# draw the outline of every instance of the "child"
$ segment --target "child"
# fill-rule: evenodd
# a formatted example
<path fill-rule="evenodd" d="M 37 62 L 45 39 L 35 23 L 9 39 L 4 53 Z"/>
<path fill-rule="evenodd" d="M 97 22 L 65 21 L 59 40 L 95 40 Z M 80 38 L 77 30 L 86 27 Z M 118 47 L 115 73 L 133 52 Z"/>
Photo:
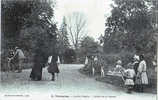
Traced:
<path fill-rule="evenodd" d="M 122 68 L 123 69 L 122 65 L 122 61 L 120 60 L 119 60 L 115 63 L 117 63 L 115 68 L 114 71 L 117 72 L 121 72 Z"/>
<path fill-rule="evenodd" d="M 88 64 L 88 57 L 86 56 L 85 62 L 85 66 L 89 65 Z"/>
<path fill-rule="evenodd" d="M 13 63 L 14 65 L 13 59 L 12 59 L 14 55 L 14 51 L 13 50 L 9 50 L 9 54 L 7 60 L 8 58 L 8 71 L 14 71 L 14 66 Z"/>
<path fill-rule="evenodd" d="M 134 85 L 134 82 L 135 72 L 133 68 L 133 65 L 129 64 L 131 65 L 128 65 L 128 69 L 125 70 L 125 85 L 127 88 L 127 93 L 131 93 Z"/>

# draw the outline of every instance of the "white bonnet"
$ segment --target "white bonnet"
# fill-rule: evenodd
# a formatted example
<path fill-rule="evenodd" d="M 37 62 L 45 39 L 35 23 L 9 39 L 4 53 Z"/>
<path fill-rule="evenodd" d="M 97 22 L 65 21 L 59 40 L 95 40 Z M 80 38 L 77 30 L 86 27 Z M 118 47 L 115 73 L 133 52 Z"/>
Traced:
<path fill-rule="evenodd" d="M 123 61 L 119 60 L 118 59 L 117 64 L 122 64 L 122 62 Z"/>
<path fill-rule="evenodd" d="M 134 57 L 133 58 L 137 60 L 140 60 L 140 57 L 138 55 L 134 55 Z"/>

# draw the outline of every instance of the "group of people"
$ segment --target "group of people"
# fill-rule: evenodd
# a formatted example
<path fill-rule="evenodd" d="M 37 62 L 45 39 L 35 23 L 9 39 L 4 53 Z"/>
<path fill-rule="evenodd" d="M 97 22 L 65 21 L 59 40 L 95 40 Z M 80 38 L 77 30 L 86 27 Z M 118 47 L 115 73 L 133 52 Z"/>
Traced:
<path fill-rule="evenodd" d="M 147 69 L 147 65 L 143 55 L 137 56 L 139 55 L 135 55 L 133 58 L 133 62 L 128 64 L 126 70 L 123 66 L 122 68 L 122 61 L 120 60 L 118 60 L 116 66 L 114 70 L 120 72 L 122 74 L 125 85 L 126 87 L 127 85 L 127 92 L 130 93 L 134 90 L 139 92 L 143 92 L 144 90 L 145 85 L 148 85 Z M 49 56 L 47 61 L 46 64 L 39 61 L 39 65 L 34 65 L 34 67 L 32 69 L 30 76 L 31 80 L 33 80 L 37 81 L 41 80 L 42 76 L 42 70 L 43 66 L 48 66 L 47 71 L 48 69 L 48 74 L 49 72 L 52 76 L 52 79 L 50 80 L 54 81 L 55 79 L 55 73 L 59 74 L 59 69 L 58 67 L 60 63 L 60 58 L 56 56 Z M 20 48 L 16 46 L 14 51 L 10 52 L 10 55 L 8 57 L 8 62 L 12 63 L 11 62 L 12 60 L 17 59 L 18 63 L 17 66 L 17 71 L 18 73 L 22 72 L 22 68 L 25 57 L 24 53 L 23 52 Z M 99 59 L 96 57 L 94 57 L 94 61 L 96 61 Z M 85 64 L 88 64 L 88 59 L 86 58 Z M 41 62 L 42 65 L 40 65 Z"/>
<path fill-rule="evenodd" d="M 37 58 L 37 54 L 34 60 L 36 63 L 35 62 L 32 68 L 32 70 L 30 74 L 30 79 L 36 81 L 40 81 L 42 78 L 42 71 L 43 67 L 48 66 L 48 74 L 49 72 L 52 76 L 52 79 L 50 80 L 54 81 L 55 79 L 55 73 L 59 74 L 57 73 L 59 73 L 59 69 L 58 67 L 60 63 L 60 59 L 58 55 L 58 57 L 56 56 L 49 56 L 46 60 L 46 61 L 42 59 L 41 60 L 39 56 L 40 56 L 42 55 L 38 55 L 38 56 Z M 23 68 L 24 68 L 24 61 L 26 58 L 22 49 L 17 46 L 13 49 L 10 49 L 9 52 L 9 54 L 7 58 L 8 60 L 8 67 L 7 67 L 8 69 L 6 70 L 16 72 L 18 73 L 21 73 Z M 41 53 L 37 53 L 39 54 Z"/>
<path fill-rule="evenodd" d="M 149 84 L 148 80 L 147 71 L 147 66 L 146 62 L 144 58 L 144 55 L 139 55 L 141 56 L 136 55 L 132 58 L 134 58 L 134 61 L 133 62 L 128 64 L 127 67 L 127 68 L 126 70 L 123 66 L 122 68 L 122 61 L 120 60 L 118 60 L 115 68 L 116 71 L 120 71 L 122 74 L 125 86 L 127 87 L 127 92 L 130 93 L 133 91 L 142 92 L 144 91 L 144 87 Z"/>
<path fill-rule="evenodd" d="M 31 72 L 30 76 L 31 80 L 38 81 L 40 81 L 42 78 L 42 71 L 43 67 L 47 66 L 48 74 L 49 72 L 52 76 L 51 80 L 54 81 L 55 81 L 55 73 L 57 73 L 57 76 L 60 71 L 59 70 L 60 59 L 58 55 L 58 57 L 56 56 L 49 56 L 47 61 L 45 62 L 47 63 L 42 63 L 40 62 L 34 65 Z"/>
<path fill-rule="evenodd" d="M 16 46 L 15 49 L 13 49 L 9 50 L 8 61 L 8 70 L 10 70 L 15 71 L 19 73 L 22 72 L 22 68 L 25 57 L 25 56 L 23 52 L 21 48 L 20 50 L 20 48 Z"/>
<path fill-rule="evenodd" d="M 87 55 L 84 63 L 86 67 L 90 67 L 92 70 L 92 75 L 94 75 L 96 70 L 96 66 L 99 67 L 100 66 L 100 62 L 97 61 L 99 61 L 97 56 L 91 56 L 87 57 Z"/>

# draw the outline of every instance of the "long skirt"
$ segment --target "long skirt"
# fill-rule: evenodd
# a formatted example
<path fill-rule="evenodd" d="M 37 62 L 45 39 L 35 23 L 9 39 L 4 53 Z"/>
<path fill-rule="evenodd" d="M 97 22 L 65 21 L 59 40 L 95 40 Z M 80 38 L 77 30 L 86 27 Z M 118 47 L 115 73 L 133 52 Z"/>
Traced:
<path fill-rule="evenodd" d="M 134 85 L 134 83 L 133 79 L 126 79 L 125 81 L 125 85 Z"/>
<path fill-rule="evenodd" d="M 38 58 L 36 55 L 36 59 L 34 61 L 34 65 L 31 72 L 30 77 L 32 80 L 41 80 L 42 78 L 42 69 L 45 65 L 45 63 L 44 59 L 38 56 Z"/>
<path fill-rule="evenodd" d="M 57 64 L 55 63 L 51 63 L 48 68 L 47 71 L 48 69 L 48 73 L 59 73 L 59 69 Z"/>
<path fill-rule="evenodd" d="M 32 69 L 30 76 L 31 79 L 34 80 L 41 80 L 42 78 L 42 66 L 34 66 Z"/>
<path fill-rule="evenodd" d="M 142 72 L 141 77 L 142 84 L 147 85 L 148 84 L 148 80 L 147 73 L 146 72 Z"/>

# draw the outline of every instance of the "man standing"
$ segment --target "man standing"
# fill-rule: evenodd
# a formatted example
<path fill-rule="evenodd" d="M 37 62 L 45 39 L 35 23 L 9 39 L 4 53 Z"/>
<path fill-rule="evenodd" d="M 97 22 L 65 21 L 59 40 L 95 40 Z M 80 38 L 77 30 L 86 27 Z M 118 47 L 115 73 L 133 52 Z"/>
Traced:
<path fill-rule="evenodd" d="M 25 57 L 23 52 L 20 48 L 16 46 L 15 49 L 15 53 L 13 57 L 13 60 L 16 56 L 18 60 L 18 73 L 22 72 L 22 68 Z"/>

